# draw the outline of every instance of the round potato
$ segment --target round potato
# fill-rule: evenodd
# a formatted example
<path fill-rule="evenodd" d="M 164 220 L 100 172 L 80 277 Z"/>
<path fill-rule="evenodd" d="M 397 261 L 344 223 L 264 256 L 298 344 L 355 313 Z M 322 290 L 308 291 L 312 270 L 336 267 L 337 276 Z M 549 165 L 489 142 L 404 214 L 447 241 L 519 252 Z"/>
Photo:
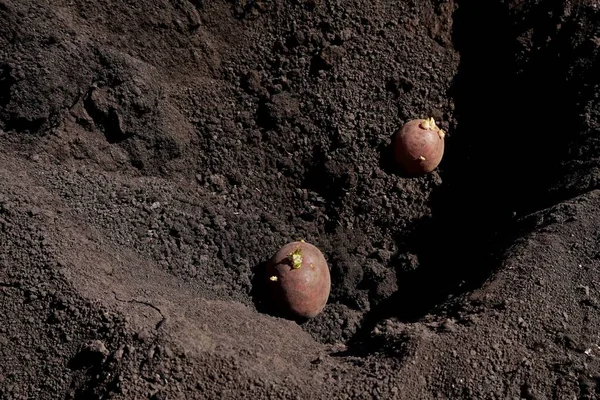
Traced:
<path fill-rule="evenodd" d="M 266 273 L 272 301 L 275 309 L 285 314 L 306 319 L 316 317 L 324 308 L 328 299 L 331 286 L 329 269 L 325 258 L 319 249 L 313 245 L 302 241 L 288 243 L 278 250 L 267 264 Z"/>
<path fill-rule="evenodd" d="M 441 162 L 444 152 L 445 132 L 437 127 L 432 117 L 428 119 L 417 119 L 407 122 L 397 133 L 394 139 L 393 150 L 395 161 L 410 175 L 416 176 L 432 172 Z"/>

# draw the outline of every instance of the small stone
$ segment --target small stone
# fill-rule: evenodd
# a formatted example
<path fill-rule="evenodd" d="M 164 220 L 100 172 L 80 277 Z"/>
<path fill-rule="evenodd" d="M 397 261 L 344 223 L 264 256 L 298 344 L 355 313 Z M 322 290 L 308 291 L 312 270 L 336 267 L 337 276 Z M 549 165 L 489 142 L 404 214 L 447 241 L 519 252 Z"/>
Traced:
<path fill-rule="evenodd" d="M 110 353 L 103 342 L 99 340 L 93 340 L 84 346 L 76 356 L 71 362 L 71 366 L 75 368 L 89 367 L 89 366 L 102 364 Z"/>
<path fill-rule="evenodd" d="M 300 31 L 296 31 L 287 39 L 286 43 L 287 47 L 291 48 L 304 44 L 306 40 L 306 37 L 304 33 Z"/>
<path fill-rule="evenodd" d="M 442 330 L 446 332 L 455 332 L 457 329 L 457 327 L 454 321 L 450 319 L 446 319 L 442 324 Z"/>
<path fill-rule="evenodd" d="M 146 341 L 150 336 L 150 335 L 146 330 L 142 330 L 142 331 L 137 332 L 136 336 L 138 340 L 142 341 Z"/>
<path fill-rule="evenodd" d="M 104 357 L 108 356 L 109 352 L 103 342 L 99 340 L 93 340 L 86 345 L 83 350 L 84 351 L 101 355 Z"/>
<path fill-rule="evenodd" d="M 321 355 L 319 355 L 315 360 L 311 361 L 311 364 L 319 364 L 323 362 L 324 361 L 324 357 Z"/>
<path fill-rule="evenodd" d="M 327 68 L 331 68 L 337 65 L 342 59 L 345 54 L 345 51 L 341 46 L 332 45 L 323 49 L 320 54 L 320 58 L 324 64 Z"/>
<path fill-rule="evenodd" d="M 248 92 L 252 94 L 256 94 L 261 92 L 262 88 L 261 83 L 261 79 L 259 73 L 253 70 L 247 73 L 244 77 L 242 81 L 242 85 L 244 89 Z"/>
<path fill-rule="evenodd" d="M 123 353 L 124 353 L 123 349 L 120 349 L 115 352 L 115 360 L 120 361 L 123 357 Z"/>

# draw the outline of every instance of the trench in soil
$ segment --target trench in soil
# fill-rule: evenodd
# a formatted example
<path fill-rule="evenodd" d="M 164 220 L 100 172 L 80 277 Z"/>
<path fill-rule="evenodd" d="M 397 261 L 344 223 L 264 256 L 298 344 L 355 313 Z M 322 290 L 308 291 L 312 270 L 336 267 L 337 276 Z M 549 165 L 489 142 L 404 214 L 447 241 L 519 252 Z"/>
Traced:
<path fill-rule="evenodd" d="M 410 272 L 397 271 L 398 291 L 367 313 L 358 331 L 348 342 L 348 350 L 339 355 L 367 355 L 385 345 L 380 339 L 371 339 L 370 334 L 379 321 L 393 317 L 404 322 L 416 322 L 428 314 L 452 316 L 457 305 L 452 299 L 480 287 L 499 265 L 502 252 L 528 229 L 518 222 L 520 217 L 580 194 L 576 189 L 568 189 L 558 183 L 565 178 L 561 162 L 569 158 L 568 148 L 577 147 L 577 91 L 565 82 L 571 49 L 570 38 L 576 27 L 576 23 L 564 24 L 559 34 L 533 57 L 525 69 L 521 69 L 517 62 L 519 26 L 511 23 L 506 6 L 498 2 L 461 1 L 454 15 L 453 41 L 462 58 L 451 92 L 456 108 L 456 129 L 447 140 L 445 156 L 439 169 L 443 184 L 431 196 L 432 217 L 417 222 L 408 241 L 398 242 L 398 248 L 417 255 L 420 267 Z M 545 2 L 529 12 L 531 20 L 537 22 L 533 44 L 542 44 L 560 22 L 563 2 Z M 576 79 L 581 83 L 590 77 L 583 76 Z"/>

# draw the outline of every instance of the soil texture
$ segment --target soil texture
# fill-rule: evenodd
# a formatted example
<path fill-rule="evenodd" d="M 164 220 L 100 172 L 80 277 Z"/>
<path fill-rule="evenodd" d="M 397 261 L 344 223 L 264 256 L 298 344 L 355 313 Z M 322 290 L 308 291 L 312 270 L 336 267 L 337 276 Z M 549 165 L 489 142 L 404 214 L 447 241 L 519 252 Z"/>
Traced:
<path fill-rule="evenodd" d="M 595 0 L 289 0 L 51 0 L 0 0 L 0 399 L 596 399 L 600 398 L 600 29 L 600 8 Z M 265 264 L 282 245 L 303 239 L 319 247 L 327 259 L 332 289 L 324 311 L 308 321 L 293 321 L 271 313 L 266 294 Z M 408 177 L 391 162 L 391 136 L 410 119 L 431 117 L 446 133 L 444 158 L 436 171 L 421 177 Z"/>

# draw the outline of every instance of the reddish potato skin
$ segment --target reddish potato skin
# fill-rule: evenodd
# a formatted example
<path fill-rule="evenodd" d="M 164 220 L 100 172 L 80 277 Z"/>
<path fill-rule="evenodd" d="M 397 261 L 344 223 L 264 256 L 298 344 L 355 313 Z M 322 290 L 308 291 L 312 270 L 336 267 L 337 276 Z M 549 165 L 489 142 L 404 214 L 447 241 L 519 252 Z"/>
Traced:
<path fill-rule="evenodd" d="M 330 273 L 326 260 L 320 250 L 313 245 L 302 241 L 288 243 L 279 249 L 269 261 L 266 268 L 266 277 L 275 308 L 284 313 L 307 319 L 313 318 L 323 310 L 327 302 L 331 288 Z M 301 251 L 302 261 L 299 268 L 295 269 L 289 255 L 298 249 Z"/>
<path fill-rule="evenodd" d="M 395 161 L 401 167 L 410 175 L 416 176 L 426 174 L 431 172 L 438 166 L 442 159 L 444 152 L 445 143 L 443 131 L 439 129 L 431 119 L 430 120 L 433 125 L 427 123 L 428 120 L 420 119 L 416 119 L 408 122 L 397 132 L 394 139 L 393 150 Z"/>

